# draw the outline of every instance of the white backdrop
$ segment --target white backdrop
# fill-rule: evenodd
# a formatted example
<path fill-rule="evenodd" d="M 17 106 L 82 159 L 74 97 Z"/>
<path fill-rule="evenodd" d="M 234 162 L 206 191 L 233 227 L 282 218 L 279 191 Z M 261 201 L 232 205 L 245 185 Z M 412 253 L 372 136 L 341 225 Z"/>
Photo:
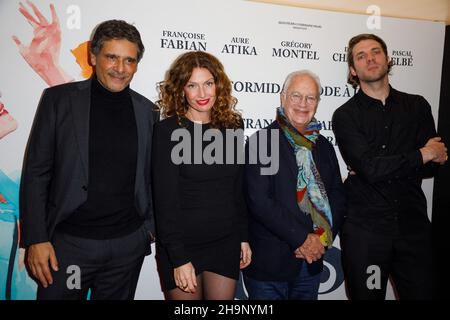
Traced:
<path fill-rule="evenodd" d="M 332 112 L 355 93 L 346 83 L 347 65 L 345 61 L 346 44 L 351 37 L 360 33 L 375 33 L 385 39 L 390 54 L 397 64 L 392 71 L 391 84 L 399 90 L 423 95 L 430 102 L 435 120 L 437 120 L 445 25 L 441 23 L 389 18 L 381 18 L 377 29 L 368 29 L 367 21 L 378 21 L 376 17 L 288 7 L 241 1 L 195 0 L 119 1 L 60 0 L 54 3 L 61 28 L 61 47 L 58 64 L 75 80 L 82 80 L 81 69 L 70 50 L 89 39 L 93 28 L 101 21 L 115 18 L 134 23 L 141 33 L 146 51 L 131 86 L 153 101 L 157 99 L 156 83 L 162 80 L 165 72 L 175 57 L 187 50 L 199 49 L 211 52 L 221 60 L 234 86 L 234 94 L 239 100 L 238 107 L 244 114 L 247 135 L 265 126 L 274 119 L 275 109 L 279 104 L 279 92 L 285 76 L 293 70 L 310 69 L 320 76 L 323 88 L 322 97 L 316 116 L 325 125 L 322 133 L 334 142 L 331 124 Z M 0 195 L 18 191 L 13 183 L 17 184 L 25 146 L 37 104 L 43 89 L 48 86 L 21 56 L 12 36 L 16 36 L 27 46 L 33 37 L 33 30 L 19 10 L 19 1 L 0 0 L 0 33 L 1 55 L 0 100 L 18 123 L 18 129 L 0 140 L 0 172 L 7 177 L 0 181 Z M 339 263 L 339 242 L 335 242 L 336 249 L 328 256 L 320 292 L 320 299 L 346 299 Z M 136 295 L 136 299 L 163 299 L 153 254 L 145 259 Z M 18 216 L 17 204 L 10 197 L 0 204 L 0 268 L 7 267 L 14 238 L 13 224 L 6 218 L 8 201 L 16 206 L 13 215 Z M 35 285 L 25 278 L 18 252 L 13 262 L 15 266 L 12 276 L 12 299 L 32 298 Z M 32 3 L 51 21 L 50 1 L 36 0 Z M 428 179 L 423 186 L 428 202 L 429 216 L 431 211 L 432 181 Z M 0 272 L 0 299 L 4 299 L 8 282 L 2 268 Z M 344 179 L 346 175 L 345 166 L 336 147 Z M 389 289 L 388 298 L 393 298 L 393 290 Z M 240 288 L 238 298 L 245 297 Z"/>

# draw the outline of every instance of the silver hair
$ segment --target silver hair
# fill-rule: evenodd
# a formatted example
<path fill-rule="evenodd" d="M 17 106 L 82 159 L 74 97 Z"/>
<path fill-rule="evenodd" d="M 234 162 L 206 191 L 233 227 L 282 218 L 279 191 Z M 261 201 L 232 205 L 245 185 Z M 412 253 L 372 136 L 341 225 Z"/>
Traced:
<path fill-rule="evenodd" d="M 286 94 L 286 90 L 290 85 L 293 79 L 298 76 L 309 76 L 316 84 L 318 89 L 317 98 L 319 100 L 320 100 L 320 96 L 321 86 L 320 79 L 316 74 L 311 71 L 304 69 L 306 70 L 301 70 L 292 72 L 287 76 L 284 82 L 283 87 L 281 94 Z"/>

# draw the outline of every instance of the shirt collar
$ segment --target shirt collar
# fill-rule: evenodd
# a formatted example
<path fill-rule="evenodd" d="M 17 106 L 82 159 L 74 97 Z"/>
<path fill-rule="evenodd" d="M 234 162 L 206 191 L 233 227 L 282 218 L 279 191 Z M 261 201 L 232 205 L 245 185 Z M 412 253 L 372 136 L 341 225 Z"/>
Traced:
<path fill-rule="evenodd" d="M 373 98 L 364 93 L 362 89 L 360 88 L 357 93 L 358 98 L 366 105 L 372 105 L 377 106 L 382 105 L 382 104 L 381 100 Z M 395 103 L 399 101 L 398 98 L 398 91 L 395 89 L 390 85 L 389 84 L 389 88 L 390 88 L 388 97 L 386 99 L 386 105 L 390 105 L 391 103 Z"/>

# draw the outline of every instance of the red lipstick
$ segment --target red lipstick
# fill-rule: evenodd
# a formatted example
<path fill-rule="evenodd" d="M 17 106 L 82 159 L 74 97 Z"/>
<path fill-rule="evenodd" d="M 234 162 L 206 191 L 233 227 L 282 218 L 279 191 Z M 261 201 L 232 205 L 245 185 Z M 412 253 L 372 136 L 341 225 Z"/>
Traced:
<path fill-rule="evenodd" d="M 204 99 L 202 100 L 197 100 L 197 104 L 201 106 L 203 106 L 209 103 L 210 99 Z"/>

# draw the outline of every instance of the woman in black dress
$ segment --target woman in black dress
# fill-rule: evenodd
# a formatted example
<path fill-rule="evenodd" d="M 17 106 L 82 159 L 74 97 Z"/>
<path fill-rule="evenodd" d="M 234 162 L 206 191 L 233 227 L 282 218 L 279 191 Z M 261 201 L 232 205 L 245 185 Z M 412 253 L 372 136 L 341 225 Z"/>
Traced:
<path fill-rule="evenodd" d="M 167 299 L 233 299 L 240 270 L 250 264 L 251 252 L 247 239 L 247 211 L 243 193 L 243 163 L 238 160 L 243 148 L 243 123 L 241 115 L 235 109 L 237 100 L 231 96 L 231 84 L 219 60 L 206 52 L 195 51 L 182 54 L 172 65 L 160 85 L 160 99 L 157 103 L 160 109 L 163 120 L 155 125 L 153 139 L 152 164 L 153 186 L 157 234 L 157 250 L 156 257 L 163 290 Z M 229 133 L 235 133 L 238 138 L 229 138 Z"/>

